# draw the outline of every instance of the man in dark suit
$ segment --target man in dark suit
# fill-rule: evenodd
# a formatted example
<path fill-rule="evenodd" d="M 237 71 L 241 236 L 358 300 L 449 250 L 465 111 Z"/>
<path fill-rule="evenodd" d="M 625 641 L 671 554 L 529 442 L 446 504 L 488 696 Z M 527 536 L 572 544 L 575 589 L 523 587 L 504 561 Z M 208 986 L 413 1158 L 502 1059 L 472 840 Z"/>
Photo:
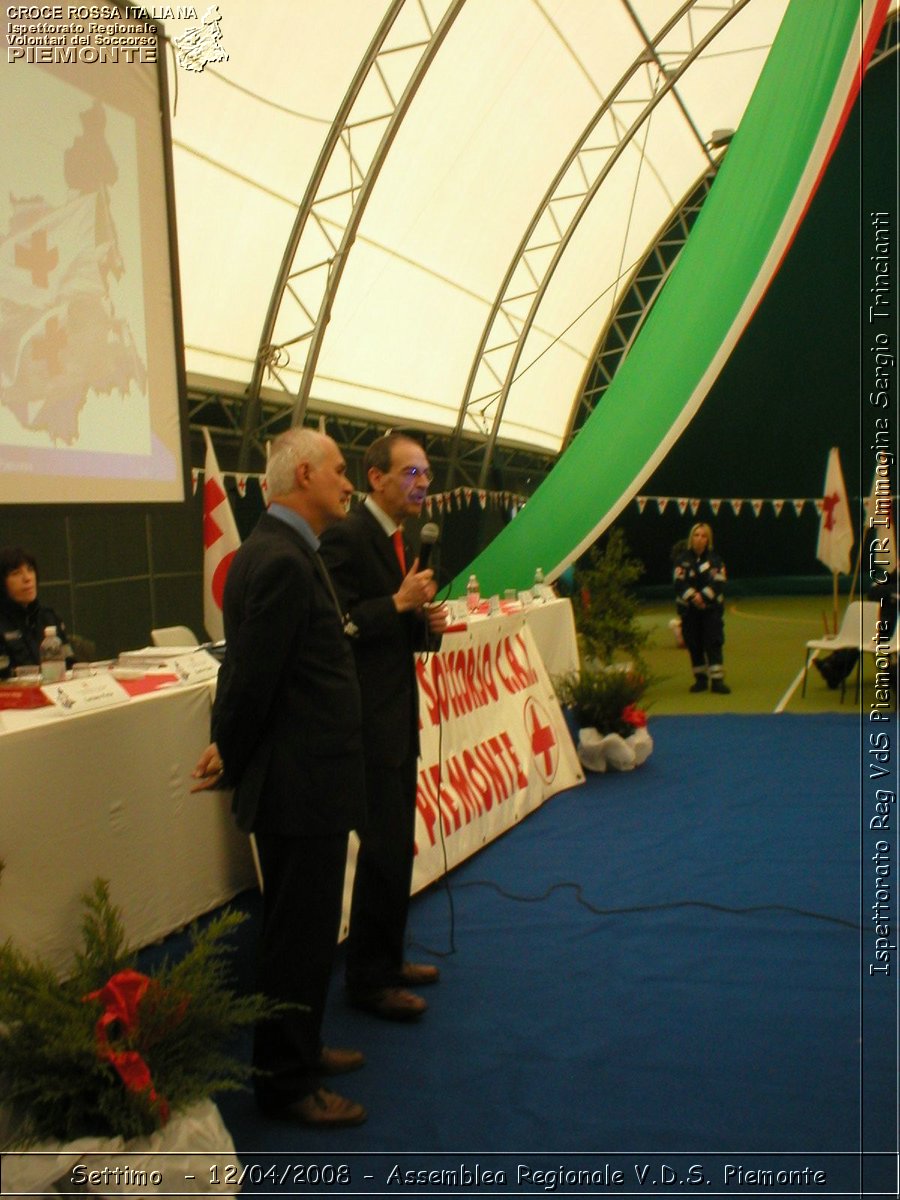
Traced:
<path fill-rule="evenodd" d="M 226 649 L 212 715 L 212 741 L 195 768 L 196 790 L 233 785 L 233 807 L 239 827 L 255 835 L 264 886 L 257 986 L 269 998 L 300 1006 L 258 1026 L 253 1044 L 257 1104 L 269 1115 L 323 1127 L 359 1124 L 367 1117 L 363 1106 L 321 1087 L 321 1076 L 356 1069 L 365 1061 L 358 1051 L 323 1048 L 321 1026 L 340 925 L 348 832 L 362 823 L 364 808 L 361 704 L 354 663 L 331 582 L 318 554 L 319 536 L 328 525 L 344 519 L 352 489 L 339 448 L 331 439 L 308 429 L 293 429 L 275 441 L 266 473 L 271 506 L 236 554 L 228 574 L 223 603 Z"/>
<path fill-rule="evenodd" d="M 432 569 L 421 570 L 402 534 L 402 521 L 421 512 L 432 475 L 424 449 L 407 435 L 395 432 L 376 440 L 366 452 L 364 463 L 369 492 L 364 504 L 323 536 L 322 554 L 335 583 L 353 645 L 363 703 L 367 814 L 360 836 L 347 945 L 347 990 L 351 1004 L 386 1018 L 404 1020 L 420 1016 L 428 1006 L 423 998 L 408 988 L 438 982 L 438 969 L 432 964 L 404 963 L 403 953 L 414 853 L 416 774 L 419 748 L 418 695 L 413 653 L 430 645 L 436 648 L 446 623 L 446 607 L 430 605 L 436 592 Z"/>

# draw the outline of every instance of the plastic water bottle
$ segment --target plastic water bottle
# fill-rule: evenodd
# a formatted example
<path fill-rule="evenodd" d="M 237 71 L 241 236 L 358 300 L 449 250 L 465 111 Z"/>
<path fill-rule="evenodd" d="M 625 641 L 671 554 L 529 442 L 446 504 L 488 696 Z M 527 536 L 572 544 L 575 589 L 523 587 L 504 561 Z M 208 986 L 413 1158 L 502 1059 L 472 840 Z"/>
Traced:
<path fill-rule="evenodd" d="M 467 611 L 470 614 L 478 612 L 480 602 L 480 588 L 477 578 L 474 573 L 470 575 L 467 584 L 467 595 L 466 599 Z"/>
<path fill-rule="evenodd" d="M 544 597 L 544 576 L 542 568 L 538 566 L 535 571 L 534 582 L 532 590 L 532 594 L 536 600 L 542 600 Z"/>
<path fill-rule="evenodd" d="M 47 626 L 44 630 L 44 636 L 39 649 L 42 683 L 47 684 L 61 681 L 65 678 L 66 668 L 66 660 L 63 645 L 58 635 L 56 626 Z"/>

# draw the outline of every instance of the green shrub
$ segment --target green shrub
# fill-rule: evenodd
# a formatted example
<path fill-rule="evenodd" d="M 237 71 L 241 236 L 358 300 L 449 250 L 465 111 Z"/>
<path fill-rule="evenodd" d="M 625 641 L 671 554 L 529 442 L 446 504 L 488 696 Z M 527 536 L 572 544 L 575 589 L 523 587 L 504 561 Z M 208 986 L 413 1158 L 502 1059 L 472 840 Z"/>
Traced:
<path fill-rule="evenodd" d="M 643 564 L 630 556 L 626 540 L 621 530 L 613 529 L 602 549 L 595 545 L 588 554 L 588 566 L 576 571 L 577 594 L 574 600 L 575 620 L 581 643 L 582 658 L 585 663 L 611 664 L 617 654 L 628 655 L 642 671 L 641 651 L 650 635 L 638 625 L 638 602 L 632 587 L 644 572 Z"/>
<path fill-rule="evenodd" d="M 151 978 L 134 970 L 135 954 L 126 948 L 120 913 L 111 903 L 106 881 L 97 880 L 92 891 L 83 897 L 82 945 L 72 977 L 62 981 L 46 964 L 31 961 L 8 941 L 0 950 L 0 1093 L 12 1116 L 17 1145 L 39 1140 L 69 1141 L 82 1137 L 133 1137 L 147 1134 L 165 1124 L 169 1114 L 217 1091 L 242 1086 L 252 1069 L 227 1055 L 225 1047 L 239 1029 L 280 1010 L 263 996 L 238 996 L 228 987 L 225 939 L 246 917 L 227 909 L 203 930 L 193 929 L 189 952 L 175 964 L 165 963 Z M 143 1071 L 151 1085 L 134 1085 Z"/>
<path fill-rule="evenodd" d="M 569 674 L 554 681 L 560 703 L 573 711 L 578 726 L 582 728 L 593 727 L 603 734 L 616 732 L 625 737 L 646 722 L 646 715 L 637 703 L 646 691 L 648 681 L 642 673 L 627 664 L 584 668 L 581 672 Z"/>

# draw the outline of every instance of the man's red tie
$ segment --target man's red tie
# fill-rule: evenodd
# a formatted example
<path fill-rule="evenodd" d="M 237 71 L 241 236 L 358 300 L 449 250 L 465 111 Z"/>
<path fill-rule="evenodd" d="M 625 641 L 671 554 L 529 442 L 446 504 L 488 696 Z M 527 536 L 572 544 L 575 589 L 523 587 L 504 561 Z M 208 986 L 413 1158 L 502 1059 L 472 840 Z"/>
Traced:
<path fill-rule="evenodd" d="M 405 553 L 403 543 L 402 530 L 396 529 L 392 535 L 392 539 L 397 559 L 402 573 L 405 577 L 407 571 L 405 557 Z"/>

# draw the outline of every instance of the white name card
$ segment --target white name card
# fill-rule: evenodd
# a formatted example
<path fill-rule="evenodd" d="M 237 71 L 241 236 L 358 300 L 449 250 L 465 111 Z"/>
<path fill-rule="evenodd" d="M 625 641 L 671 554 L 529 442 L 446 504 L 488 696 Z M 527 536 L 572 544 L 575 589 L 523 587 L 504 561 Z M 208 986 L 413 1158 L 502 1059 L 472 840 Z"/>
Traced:
<path fill-rule="evenodd" d="M 200 649 L 190 654 L 174 657 L 164 664 L 164 669 L 177 675 L 182 684 L 192 684 L 208 680 L 216 677 L 220 664 L 214 657 L 204 650 Z"/>
<path fill-rule="evenodd" d="M 108 672 L 100 674 L 47 685 L 41 689 L 45 696 L 59 709 L 66 713 L 79 713 L 98 708 L 127 703 L 130 699 L 128 692 Z"/>

